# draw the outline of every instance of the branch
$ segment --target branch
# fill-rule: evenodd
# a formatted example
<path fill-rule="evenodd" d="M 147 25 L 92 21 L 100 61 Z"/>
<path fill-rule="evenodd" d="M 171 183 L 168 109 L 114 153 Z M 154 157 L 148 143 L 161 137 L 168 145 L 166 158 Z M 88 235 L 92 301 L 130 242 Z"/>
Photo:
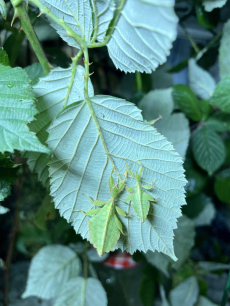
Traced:
<path fill-rule="evenodd" d="M 25 33 L 38 59 L 42 66 L 45 73 L 48 74 L 50 71 L 50 65 L 47 59 L 38 39 L 34 30 L 32 26 L 25 7 L 25 3 L 23 3 L 19 0 L 18 1 L 12 0 L 11 1 L 11 2 L 14 8 L 14 16 L 12 21 L 12 25 L 13 23 L 16 18 L 19 18 L 21 22 L 21 27 L 22 29 Z"/>

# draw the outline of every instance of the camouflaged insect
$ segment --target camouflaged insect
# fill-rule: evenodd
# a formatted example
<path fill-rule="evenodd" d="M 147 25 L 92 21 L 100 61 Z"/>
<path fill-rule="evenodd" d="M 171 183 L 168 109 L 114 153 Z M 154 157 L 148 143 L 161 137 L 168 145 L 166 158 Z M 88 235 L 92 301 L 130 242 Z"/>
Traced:
<path fill-rule="evenodd" d="M 90 196 L 90 199 L 92 203 L 97 206 L 102 206 L 104 207 L 89 210 L 85 214 L 82 210 L 81 212 L 88 216 L 93 216 L 89 221 L 88 225 L 89 229 L 90 240 L 93 245 L 97 250 L 100 257 L 106 252 L 113 250 L 117 242 L 120 237 L 120 233 L 124 234 L 122 228 L 122 224 L 116 214 L 126 217 L 130 217 L 122 209 L 115 205 L 115 201 L 117 197 L 124 189 L 127 176 L 127 171 L 126 171 L 124 180 L 121 181 L 117 184 L 115 184 L 112 174 L 113 174 L 114 168 L 109 179 L 109 185 L 111 197 L 107 202 L 96 200 L 94 202 Z"/>
<path fill-rule="evenodd" d="M 132 171 L 128 169 L 129 174 L 134 178 L 136 182 L 136 186 L 127 189 L 127 190 L 130 194 L 126 197 L 126 201 L 129 202 L 131 201 L 132 206 L 137 215 L 140 219 L 143 223 L 144 222 L 148 214 L 150 207 L 150 202 L 156 202 L 156 199 L 155 199 L 150 195 L 143 190 L 143 188 L 147 190 L 149 190 L 153 188 L 153 184 L 151 185 L 142 186 L 141 183 L 141 176 L 143 171 L 143 167 L 141 163 L 139 162 L 141 166 L 139 170 L 139 172 L 134 175 Z"/>

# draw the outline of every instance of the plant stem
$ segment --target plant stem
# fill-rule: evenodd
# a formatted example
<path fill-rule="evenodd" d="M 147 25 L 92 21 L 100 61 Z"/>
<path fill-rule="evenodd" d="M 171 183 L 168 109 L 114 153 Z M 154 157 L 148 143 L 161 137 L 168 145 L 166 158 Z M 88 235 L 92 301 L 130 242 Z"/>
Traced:
<path fill-rule="evenodd" d="M 90 75 L 89 72 L 89 59 L 88 50 L 86 47 L 84 50 L 84 61 L 85 65 L 84 84 L 84 93 L 85 101 L 86 101 L 91 115 L 95 123 L 97 129 L 105 151 L 105 153 L 108 157 L 112 165 L 116 172 L 118 178 L 121 180 L 121 178 L 118 169 L 117 169 L 113 160 L 111 157 L 106 145 L 103 134 L 102 135 L 101 129 L 96 116 L 94 112 L 90 98 L 88 94 L 88 84 Z"/>
<path fill-rule="evenodd" d="M 228 277 L 228 278 L 225 288 L 223 296 L 221 303 L 221 306 L 226 306 L 230 290 L 230 271 Z"/>
<path fill-rule="evenodd" d="M 140 72 L 138 70 L 136 73 L 136 83 L 137 89 L 138 91 L 142 90 L 142 77 Z"/>
<path fill-rule="evenodd" d="M 93 10 L 93 11 L 95 18 L 94 31 L 92 40 L 93 44 L 96 40 L 98 31 L 98 21 L 97 10 L 95 2 L 95 0 L 92 0 Z"/>
<path fill-rule="evenodd" d="M 93 48 L 102 47 L 106 45 L 109 41 L 114 31 L 116 25 L 120 17 L 121 13 L 121 12 L 126 2 L 126 0 L 121 0 L 121 4 L 119 8 L 117 8 L 117 11 L 115 16 L 113 20 L 110 28 L 108 32 L 106 37 L 103 42 L 98 43 L 94 42 L 89 45 L 88 48 Z"/>
<path fill-rule="evenodd" d="M 72 74 L 71 78 L 70 83 L 68 86 L 68 91 L 66 96 L 65 99 L 63 107 L 64 108 L 66 107 L 70 92 L 72 88 L 74 81 L 77 65 L 79 59 L 83 53 L 83 52 L 81 49 L 78 53 L 72 60 L 73 61 L 72 68 L 71 72 Z"/>
<path fill-rule="evenodd" d="M 18 195 L 18 196 L 15 202 L 15 206 L 14 217 L 13 221 L 12 230 L 10 234 L 8 251 L 7 252 L 7 256 L 5 261 L 4 276 L 5 279 L 4 284 L 4 305 L 7 306 L 9 305 L 9 292 L 10 270 L 10 266 L 12 258 L 14 246 L 15 238 L 18 232 L 19 226 L 19 208 L 20 196 L 21 184 L 22 186 L 20 179 L 15 182 L 14 188 L 15 186 L 15 194 Z"/>
<path fill-rule="evenodd" d="M 193 38 L 192 37 L 184 26 L 182 25 L 183 28 L 185 33 L 189 40 L 192 45 L 192 46 L 197 54 L 199 54 L 200 50 L 197 45 Z"/>
<path fill-rule="evenodd" d="M 213 37 L 213 38 L 204 49 L 201 50 L 196 57 L 196 59 L 197 61 L 202 58 L 202 57 L 210 48 L 210 47 L 214 44 L 221 38 L 222 34 L 223 33 L 218 33 L 217 35 Z"/>
<path fill-rule="evenodd" d="M 25 7 L 25 3 L 19 3 L 15 4 L 15 1 L 11 1 L 14 7 L 14 18 L 13 20 L 18 17 L 20 19 L 21 23 L 21 27 L 25 33 L 33 49 L 36 54 L 38 59 L 42 66 L 45 73 L 48 74 L 50 71 L 50 65 L 46 57 L 34 30 L 32 26 Z"/>

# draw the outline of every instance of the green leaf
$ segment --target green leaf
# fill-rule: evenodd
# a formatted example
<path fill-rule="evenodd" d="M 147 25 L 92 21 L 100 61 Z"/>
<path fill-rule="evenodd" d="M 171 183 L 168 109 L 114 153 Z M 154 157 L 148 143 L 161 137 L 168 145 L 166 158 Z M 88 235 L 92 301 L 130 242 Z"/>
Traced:
<path fill-rule="evenodd" d="M 216 212 L 214 204 L 210 201 L 210 202 L 206 204 L 206 205 L 199 215 L 193 220 L 195 224 L 196 227 L 201 226 L 207 226 L 211 225 L 212 222 L 215 217 Z"/>
<path fill-rule="evenodd" d="M 155 294 L 156 274 L 155 269 L 150 266 L 146 266 L 142 271 L 142 276 L 140 281 L 139 292 L 140 297 L 143 306 L 152 306 L 154 300 Z"/>
<path fill-rule="evenodd" d="M 203 7 L 201 3 L 197 2 L 195 5 L 196 12 L 197 18 L 198 21 L 200 25 L 207 29 L 214 29 L 216 27 L 217 23 L 213 18 L 213 16 L 212 14 L 208 14 L 206 11 Z"/>
<path fill-rule="evenodd" d="M 230 56 L 229 52 L 230 44 L 230 20 L 228 20 L 224 25 L 223 32 L 220 45 L 219 52 L 219 64 L 220 74 L 220 78 L 223 79 L 229 75 L 230 73 Z M 223 0 L 223 2 L 225 1 L 227 0 Z"/>
<path fill-rule="evenodd" d="M 17 179 L 18 178 L 17 173 L 19 169 L 19 165 L 15 165 L 11 160 L 9 154 L 0 154 L 0 202 L 4 200 L 6 197 L 10 195 L 11 191 L 11 186 Z"/>
<path fill-rule="evenodd" d="M 226 4 L 227 0 L 203 0 L 203 4 L 205 9 L 207 12 L 211 12 L 212 10 L 216 8 L 220 8 Z"/>
<path fill-rule="evenodd" d="M 7 8 L 5 3 L 4 0 L 0 0 L 0 12 L 3 18 L 6 20 L 7 16 Z"/>
<path fill-rule="evenodd" d="M 190 135 L 189 124 L 188 120 L 185 118 L 184 114 L 171 114 L 174 106 L 172 96 L 172 88 L 167 89 L 155 90 L 149 92 L 141 101 L 138 106 L 144 112 L 142 112 L 144 119 L 149 121 L 158 118 L 160 114 L 163 118 L 154 124 L 154 127 L 170 141 L 171 141 L 174 147 L 179 154 L 184 158 L 185 156 L 188 145 Z"/>
<path fill-rule="evenodd" d="M 222 111 L 226 113 L 230 113 L 230 76 L 227 76 L 218 83 L 215 90 L 213 95 L 210 100 L 210 104 L 215 106 L 217 107 Z"/>
<path fill-rule="evenodd" d="M 80 273 L 81 265 L 80 261 L 77 257 L 76 253 L 68 247 L 59 245 L 53 245 L 44 247 L 36 254 L 32 260 L 29 272 L 26 289 L 22 296 L 24 298 L 31 296 L 36 296 L 45 299 L 49 299 L 57 296 L 66 284 L 69 279 L 76 277 Z"/>
<path fill-rule="evenodd" d="M 226 155 L 225 150 L 224 144 L 222 140 L 219 135 L 212 130 L 205 127 L 201 127 L 196 131 L 194 136 L 192 146 L 193 144 L 193 151 L 194 157 L 199 166 L 203 169 L 207 171 L 210 175 L 218 169 L 223 163 Z"/>
<path fill-rule="evenodd" d="M 157 203 L 151 203 L 150 212 L 147 219 L 143 224 L 134 216 L 127 218 L 119 216 L 126 236 L 121 237 L 117 246 L 133 254 L 137 250 L 146 252 L 148 249 L 161 251 L 175 259 L 173 248 L 173 231 L 176 227 L 176 220 L 181 214 L 180 207 L 185 204 L 184 197 L 184 186 L 186 182 L 184 177 L 181 158 L 175 151 L 170 143 L 146 122 L 142 121 L 140 110 L 132 104 L 121 99 L 107 96 L 97 96 L 90 99 L 90 105 L 83 101 L 71 105 L 59 114 L 50 126 L 48 143 L 54 154 L 50 163 L 49 169 L 51 180 L 51 194 L 54 198 L 55 207 L 59 209 L 62 216 L 72 223 L 77 233 L 79 233 L 85 238 L 89 239 L 88 228 L 88 221 L 90 217 L 85 216 L 81 213 L 76 211 L 81 209 L 86 212 L 93 207 L 87 195 L 91 196 L 94 200 L 107 201 L 111 198 L 108 183 L 108 178 L 114 166 L 116 173 L 124 174 L 128 165 L 133 172 L 138 171 L 140 166 L 139 161 L 144 167 L 142 178 L 143 185 L 151 185 L 155 180 L 155 187 L 148 193 L 158 199 Z M 132 207 L 123 202 L 129 193 L 125 191 L 121 194 L 120 199 L 116 204 L 128 214 L 135 214 Z M 126 181 L 126 188 L 134 187 L 135 183 L 134 179 L 130 177 Z"/>
<path fill-rule="evenodd" d="M 25 68 L 26 73 L 27 71 L 28 76 L 31 81 L 31 85 L 33 86 L 37 84 L 39 80 L 39 78 L 45 77 L 46 75 L 40 63 L 35 63 Z"/>
<path fill-rule="evenodd" d="M 0 215 L 4 214 L 10 211 L 9 210 L 9 209 L 0 205 Z"/>
<path fill-rule="evenodd" d="M 207 181 L 207 176 L 205 176 L 202 172 L 197 170 L 193 162 L 190 162 L 187 158 L 184 165 L 186 172 L 186 178 L 188 182 L 185 188 L 185 189 L 187 193 L 187 197 L 190 197 L 196 195 L 202 191 L 206 185 Z M 188 206 L 184 206 L 185 209 Z"/>
<path fill-rule="evenodd" d="M 36 98 L 36 106 L 39 112 L 35 121 L 30 124 L 30 129 L 35 132 L 39 140 L 40 140 L 44 145 L 48 137 L 48 133 L 46 131 L 52 121 L 63 108 L 65 101 L 67 106 L 74 102 L 84 99 L 84 68 L 81 66 L 71 66 L 67 69 L 59 68 L 52 69 L 50 73 L 44 78 L 40 79 L 39 83 L 33 87 L 33 91 Z M 48 176 L 48 156 L 45 154 L 27 152 L 24 157 L 28 158 L 28 163 L 31 170 L 38 173 L 38 177 L 46 187 L 49 181 Z M 93 88 L 91 82 L 89 82 L 89 95 L 93 96 Z"/>
<path fill-rule="evenodd" d="M 211 74 L 200 67 L 199 67 L 195 59 L 190 59 L 189 62 L 189 84 L 192 90 L 198 97 L 202 99 L 207 100 L 213 95 L 216 85 L 215 81 Z"/>
<path fill-rule="evenodd" d="M 213 262 L 209 262 L 201 261 L 200 260 L 199 265 L 200 268 L 205 270 L 211 272 L 217 271 L 230 270 L 230 264 L 225 264 Z"/>
<path fill-rule="evenodd" d="M 205 123 L 205 127 L 209 129 L 211 129 L 215 132 L 224 132 L 229 130 L 229 128 L 225 123 L 225 122 L 219 120 L 214 117 L 210 117 Z"/>
<path fill-rule="evenodd" d="M 35 225 L 40 229 L 45 231 L 46 229 L 46 221 L 48 220 L 52 220 L 55 218 L 56 212 L 51 196 L 47 194 L 42 202 L 41 207 L 40 205 L 39 209 L 35 215 L 34 220 Z"/>
<path fill-rule="evenodd" d="M 196 305 L 197 306 L 216 306 L 218 305 L 213 303 L 205 297 L 203 296 L 199 296 L 198 301 Z"/>
<path fill-rule="evenodd" d="M 0 152 L 15 152 L 13 150 L 43 152 L 49 154 L 50 150 L 40 143 L 36 136 L 30 132 L 27 123 L 34 120 L 34 116 L 36 115 L 37 111 L 34 104 L 34 96 L 32 92 L 32 89 L 29 84 L 29 80 L 25 72 L 20 68 L 12 68 L 8 66 L 0 65 L 0 123 L 1 121 L 0 130 Z"/>
<path fill-rule="evenodd" d="M 224 202 L 225 203 L 230 204 L 230 169 L 225 169 L 225 170 L 217 174 L 215 180 L 214 189 L 216 194 L 220 201 Z"/>
<path fill-rule="evenodd" d="M 6 52 L 3 48 L 0 48 L 0 64 L 3 64 L 5 66 L 9 66 L 10 64 L 9 65 L 9 60 L 8 56 Z M 1 0 L 0 1 L 0 7 L 1 5 Z"/>
<path fill-rule="evenodd" d="M 160 293 L 162 301 L 162 302 L 161 306 L 170 306 L 170 305 L 166 297 L 164 288 L 161 284 L 160 289 Z"/>
<path fill-rule="evenodd" d="M 172 306 L 176 306 L 180 305 L 187 306 L 193 306 L 197 302 L 199 291 L 197 280 L 195 277 L 190 277 L 185 280 L 185 281 L 181 283 L 170 292 L 169 297 L 170 302 Z"/>
<path fill-rule="evenodd" d="M 229 131 L 230 129 L 230 114 L 223 113 L 221 112 L 217 112 L 219 113 L 215 113 L 210 119 L 212 118 L 216 120 L 221 121 L 225 128 L 225 131 Z"/>
<path fill-rule="evenodd" d="M 187 216 L 192 219 L 194 219 L 199 216 L 199 215 L 209 203 L 212 203 L 212 199 L 204 194 L 205 193 L 202 193 L 187 199 L 187 205 L 183 207 L 182 212 Z"/>
<path fill-rule="evenodd" d="M 230 139 L 227 139 L 224 141 L 226 153 L 226 156 L 224 164 L 226 165 L 230 163 Z"/>
<path fill-rule="evenodd" d="M 148 251 L 146 254 L 147 261 L 155 267 L 161 271 L 168 277 L 168 268 L 170 264 L 174 270 L 179 270 L 189 256 L 192 247 L 194 246 L 195 234 L 194 222 L 183 215 L 182 217 L 178 219 L 178 227 L 175 231 L 174 245 L 175 253 L 176 257 L 178 258 L 178 262 L 173 262 L 169 257 L 157 252 L 152 253 L 154 252 Z"/>
<path fill-rule="evenodd" d="M 137 71 L 150 73 L 166 61 L 169 51 L 172 47 L 172 42 L 176 39 L 178 19 L 174 11 L 174 0 L 143 1 L 141 0 L 127 0 L 121 13 L 120 17 L 110 40 L 107 45 L 110 56 L 116 67 L 125 72 L 133 72 Z"/>
<path fill-rule="evenodd" d="M 83 277 L 78 277 L 70 280 L 66 283 L 64 285 L 58 296 L 56 302 L 55 300 L 54 306 L 77 306 L 81 305 L 88 306 L 107 306 L 107 298 L 106 293 L 102 285 L 97 279 L 91 278 L 84 279 Z"/>
<path fill-rule="evenodd" d="M 64 20 L 67 25 L 77 34 L 82 37 L 88 45 L 92 40 L 91 34 L 92 35 L 94 26 L 92 16 L 95 18 L 94 12 L 94 8 L 89 0 L 84 1 L 80 0 L 73 1 L 69 0 L 58 2 L 54 0 L 49 1 L 45 0 L 40 1 L 52 12 L 59 18 Z M 98 23 L 98 27 L 95 26 L 97 32 L 96 37 L 98 41 L 103 41 L 107 31 L 109 24 L 113 17 L 115 8 L 113 0 L 106 0 L 102 1 L 95 1 Z M 52 21 L 51 20 L 51 25 L 56 29 L 58 34 L 71 46 L 78 48 L 80 47 L 73 38 L 66 35 L 66 31 L 59 25 Z"/>
<path fill-rule="evenodd" d="M 195 121 L 201 121 L 202 119 L 202 113 L 200 107 L 200 103 L 193 92 L 192 91 L 188 86 L 184 85 L 176 85 L 174 86 L 173 87 L 173 95 L 174 103 L 176 103 L 185 114 L 187 117 Z"/>
<path fill-rule="evenodd" d="M 172 97 L 172 88 L 167 88 L 169 89 L 163 89 L 153 90 L 151 91 L 143 97 L 143 99 L 139 102 L 138 106 L 142 111 L 143 118 L 148 121 L 155 119 L 157 119 L 160 114 L 163 118 L 167 117 L 166 118 L 170 116 L 173 111 L 174 105 Z"/>

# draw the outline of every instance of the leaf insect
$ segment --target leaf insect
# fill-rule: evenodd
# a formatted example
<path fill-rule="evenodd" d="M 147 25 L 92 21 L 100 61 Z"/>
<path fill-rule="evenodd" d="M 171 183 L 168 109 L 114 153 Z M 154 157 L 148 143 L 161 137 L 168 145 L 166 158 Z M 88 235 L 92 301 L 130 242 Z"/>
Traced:
<path fill-rule="evenodd" d="M 150 185 L 142 186 L 141 183 L 141 176 L 143 171 L 143 167 L 141 163 L 139 162 L 138 162 L 141 166 L 138 172 L 134 175 L 132 171 L 127 167 L 128 173 L 134 178 L 136 182 L 136 186 L 127 189 L 127 190 L 130 194 L 126 197 L 126 201 L 129 202 L 131 201 L 132 206 L 134 210 L 142 222 L 144 222 L 149 212 L 150 206 L 150 202 L 155 202 L 156 204 L 157 199 L 155 199 L 149 194 L 144 191 L 144 189 L 149 190 L 153 188 L 153 183 Z"/>
<path fill-rule="evenodd" d="M 116 214 L 118 214 L 124 217 L 130 217 L 130 215 L 127 215 L 124 210 L 118 207 L 115 203 L 117 197 L 124 189 L 127 176 L 127 170 L 125 173 L 125 178 L 116 184 L 114 180 L 112 175 L 115 169 L 113 169 L 109 179 L 109 185 L 111 197 L 107 202 L 98 200 L 93 201 L 91 197 L 89 197 L 92 203 L 96 206 L 101 208 L 91 209 L 85 213 L 82 210 L 81 212 L 88 216 L 93 216 L 89 221 L 88 225 L 89 229 L 90 240 L 93 245 L 97 250 L 100 257 L 106 252 L 112 251 L 120 237 L 120 233 L 124 234 L 122 228 L 122 224 Z"/>

